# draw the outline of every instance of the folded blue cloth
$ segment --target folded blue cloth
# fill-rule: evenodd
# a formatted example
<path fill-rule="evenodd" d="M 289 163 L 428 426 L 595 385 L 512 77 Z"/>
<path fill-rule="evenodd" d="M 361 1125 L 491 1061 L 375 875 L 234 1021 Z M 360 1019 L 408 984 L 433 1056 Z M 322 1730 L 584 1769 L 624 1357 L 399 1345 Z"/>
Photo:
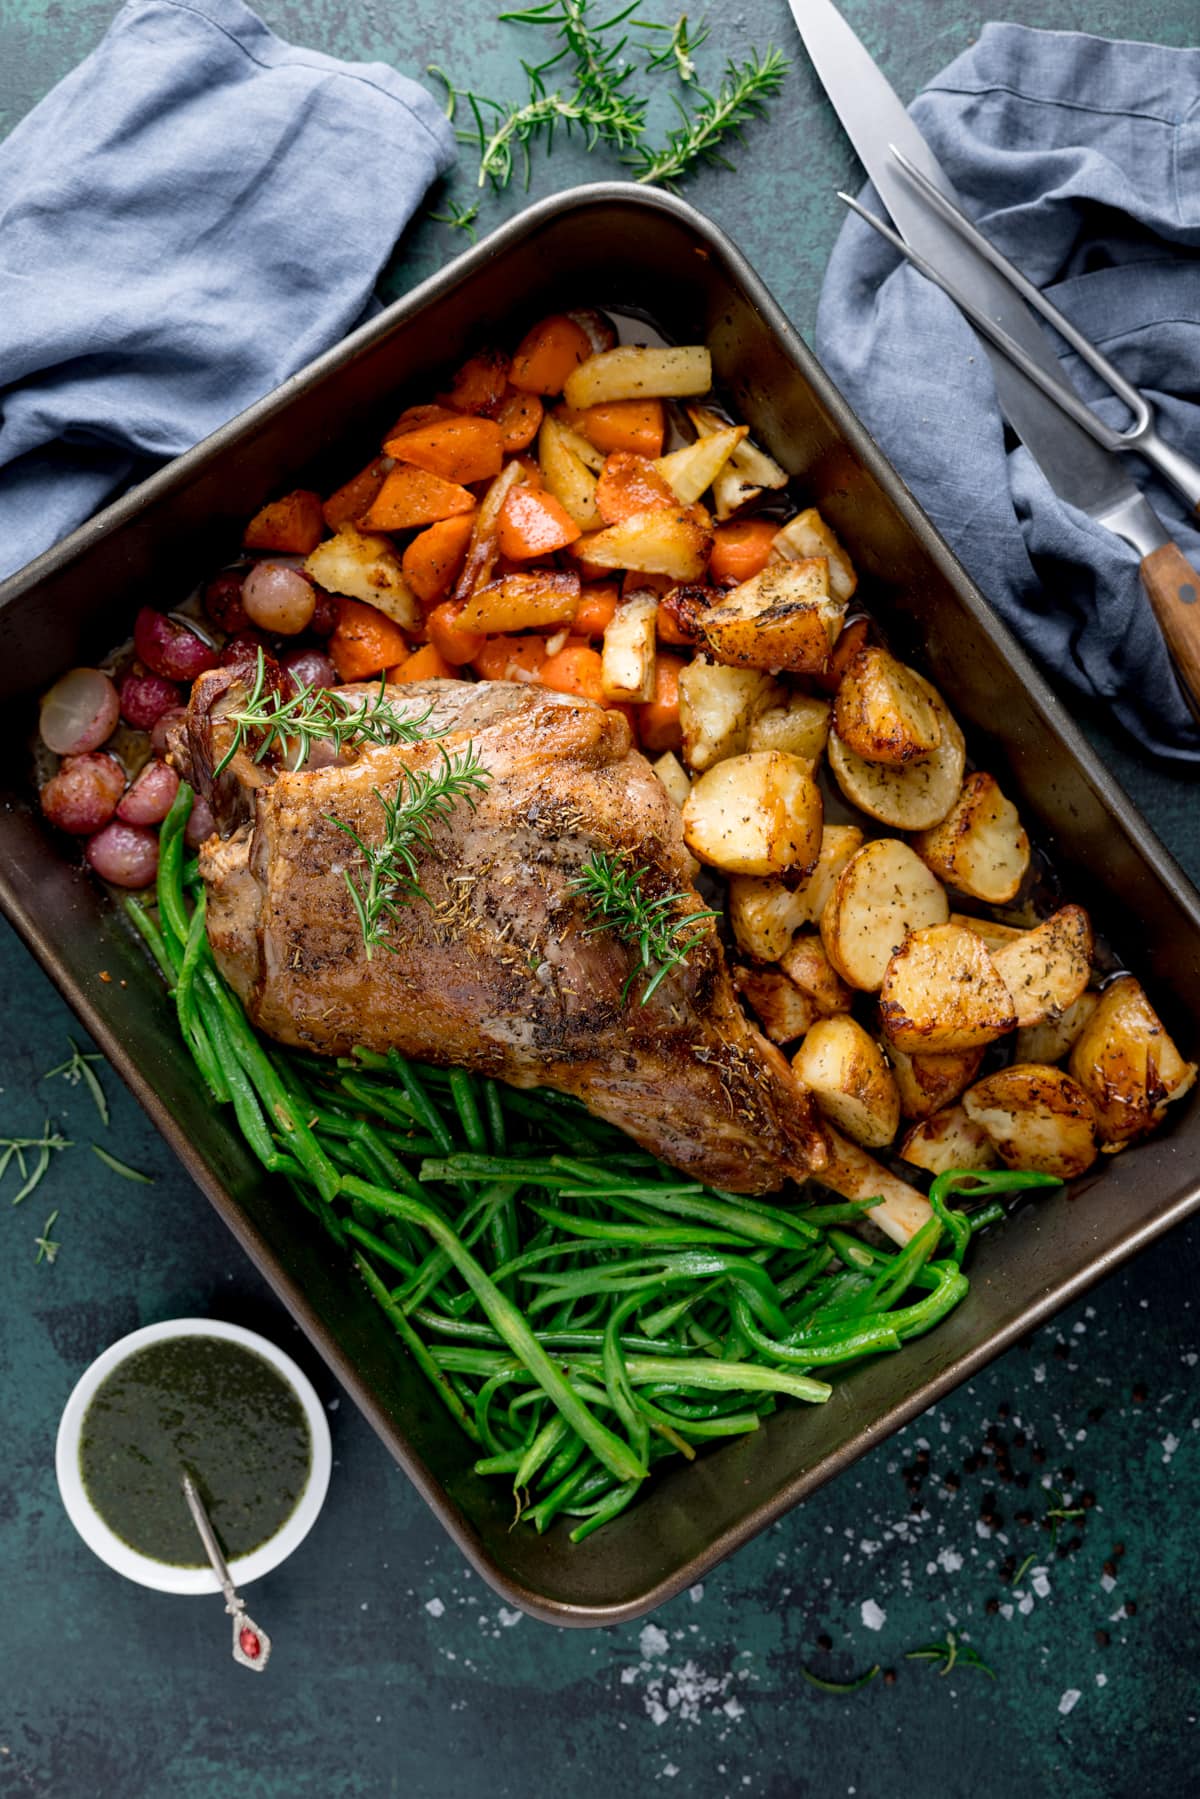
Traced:
<path fill-rule="evenodd" d="M 281 42 L 240 0 L 129 0 L 96 50 L 0 143 L 0 577 L 17 568 L 74 528 L 132 478 L 188 448 L 339 339 L 362 318 L 378 274 L 427 187 L 455 157 L 453 132 L 431 95 L 382 64 L 350 64 Z"/>
<path fill-rule="evenodd" d="M 1200 458 L 1200 52 L 989 23 L 978 40 L 914 102 L 912 115 L 982 230 L 1155 402 L 1165 439 Z M 991 602 L 1037 659 L 1081 692 L 1106 702 L 1123 725 L 1150 751 L 1184 761 L 1200 761 L 1200 734 L 1178 688 L 1155 620 L 1139 586 L 1137 553 L 1056 496 L 1024 448 L 1007 448 L 988 359 L 956 307 L 861 221 L 849 218 L 827 269 L 815 341 L 821 360 Z M 1182 501 L 1133 456 L 1125 464 L 1189 559 L 1200 566 L 1200 536 Z M 1063 368 L 1090 402 L 1108 390 L 1063 346 Z M 1125 410 L 1109 396 L 1096 407 L 1110 423 L 1124 425 Z M 863 200 L 877 214 L 884 210 L 870 186 Z"/>

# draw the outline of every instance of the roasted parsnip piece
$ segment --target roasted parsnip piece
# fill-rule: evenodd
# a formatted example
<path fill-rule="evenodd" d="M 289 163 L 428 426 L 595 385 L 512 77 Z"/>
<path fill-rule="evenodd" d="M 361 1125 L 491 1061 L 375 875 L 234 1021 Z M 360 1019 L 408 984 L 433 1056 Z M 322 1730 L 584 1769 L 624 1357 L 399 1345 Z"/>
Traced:
<path fill-rule="evenodd" d="M 538 460 L 544 487 L 564 508 L 581 530 L 588 532 L 602 528 L 603 523 L 596 505 L 597 472 L 603 465 L 603 458 L 587 441 L 547 414 L 541 426 L 538 439 Z M 587 450 L 597 466 L 594 470 L 581 454 L 581 448 Z"/>
<path fill-rule="evenodd" d="M 697 438 L 694 442 L 655 460 L 654 467 L 666 481 L 681 503 L 688 505 L 700 499 L 717 478 L 737 446 L 748 433 L 745 426 L 729 426 Z"/>
<path fill-rule="evenodd" d="M 882 647 L 866 646 L 851 659 L 837 690 L 832 728 L 846 747 L 867 761 L 899 768 L 936 750 L 942 741 L 941 724 L 926 683 Z"/>
<path fill-rule="evenodd" d="M 633 514 L 620 522 L 578 538 L 571 551 L 596 566 L 662 574 L 680 582 L 696 581 L 704 573 L 712 543 L 712 532 L 703 515 L 693 508 L 661 508 Z"/>
<path fill-rule="evenodd" d="M 849 1013 L 817 1020 L 811 1027 L 791 1062 L 794 1073 L 813 1093 L 821 1112 L 856 1142 L 866 1147 L 884 1147 L 894 1138 L 900 1119 L 900 1099 L 891 1070 L 879 1046 Z"/>
<path fill-rule="evenodd" d="M 1066 1180 L 1086 1172 L 1097 1156 L 1097 1120 L 1092 1104 L 1083 1088 L 1061 1069 L 1039 1064 L 1015 1064 L 979 1082 L 964 1095 L 963 1106 L 969 1118 L 986 1132 L 1004 1166 L 1045 1172 Z"/>
<path fill-rule="evenodd" d="M 1012 999 L 981 940 L 972 933 L 947 923 L 912 932 L 899 952 L 888 963 L 880 991 L 880 1016 L 888 1041 L 908 1052 L 965 1050 L 985 1045 L 1015 1028 L 1016 1020 Z"/>
<path fill-rule="evenodd" d="M 567 380 L 562 394 L 567 406 L 574 411 L 623 400 L 694 396 L 708 392 L 712 381 L 711 358 L 707 346 L 643 347 L 624 345 L 594 355 L 575 367 Z"/>
<path fill-rule="evenodd" d="M 1006 904 L 1016 897 L 1029 864 L 1030 845 L 1015 808 L 990 774 L 979 772 L 968 775 L 951 810 L 937 826 L 914 834 L 913 848 L 941 880 L 959 892 L 991 904 Z"/>
<path fill-rule="evenodd" d="M 822 800 L 805 761 L 782 752 L 762 751 L 726 758 L 704 773 L 693 784 L 683 811 L 684 838 L 700 861 L 732 873 L 767 877 L 794 870 L 802 876 L 816 867 L 822 839 Z"/>
<path fill-rule="evenodd" d="M 656 627 L 658 599 L 652 591 L 633 591 L 620 605 L 605 630 L 603 638 L 601 683 L 605 697 L 611 700 L 644 703 L 654 698 L 657 648 Z"/>
<path fill-rule="evenodd" d="M 358 532 L 352 525 L 344 525 L 336 534 L 319 545 L 305 560 L 304 570 L 327 591 L 370 603 L 403 628 L 414 628 L 420 624 L 422 616 L 420 605 L 404 579 L 400 561 L 389 538 L 374 534 Z"/>
<path fill-rule="evenodd" d="M 839 874 L 819 919 L 822 941 L 834 969 L 852 986 L 866 992 L 879 989 L 891 958 L 904 943 L 907 932 L 946 922 L 949 910 L 945 892 L 931 872 L 905 843 L 884 837 L 864 845 L 850 858 Z"/>
<path fill-rule="evenodd" d="M 847 603 L 857 589 L 857 577 L 849 557 L 833 531 L 815 508 L 808 508 L 798 514 L 781 529 L 773 541 L 771 553 L 772 560 L 799 560 L 822 556 L 828 559 L 830 589 L 834 596 Z"/>

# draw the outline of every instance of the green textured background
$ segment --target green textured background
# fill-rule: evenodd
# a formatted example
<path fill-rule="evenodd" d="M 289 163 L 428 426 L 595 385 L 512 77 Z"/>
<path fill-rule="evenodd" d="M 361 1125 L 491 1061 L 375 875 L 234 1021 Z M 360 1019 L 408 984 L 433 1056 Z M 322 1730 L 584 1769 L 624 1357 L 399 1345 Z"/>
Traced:
<path fill-rule="evenodd" d="M 0 1791 L 63 1798 L 324 1799 L 392 1793 L 418 1796 L 692 1793 L 703 1795 L 1077 1795 L 1196 1791 L 1197 1661 L 1193 1504 L 1200 1491 L 1199 1327 L 1193 1302 L 1200 1223 L 1180 1231 L 819 1495 L 650 1622 L 593 1634 L 556 1632 L 506 1610 L 466 1566 L 110 1074 L 113 1125 L 102 1132 L 85 1092 L 38 1079 L 65 1052 L 72 1019 L 10 933 L 0 932 L 0 1117 L 5 1131 L 36 1131 L 47 1107 L 78 1142 L 21 1210 L 0 1212 Z M 308 1365 L 331 1409 L 336 1463 L 328 1506 L 301 1554 L 252 1590 L 252 1606 L 278 1643 L 269 1675 L 252 1683 L 228 1661 L 220 1605 L 147 1594 L 112 1576 L 75 1537 L 58 1503 L 51 1460 L 58 1413 L 77 1374 L 106 1343 L 139 1323 L 203 1312 L 264 1328 Z M 858 178 L 854 159 L 800 54 L 768 131 L 755 131 L 735 173 L 701 174 L 687 195 L 735 236 L 800 327 L 810 333 L 822 270 L 841 216 L 834 189 Z M 464 82 L 503 96 L 517 93 L 522 34 L 495 21 L 487 0 L 264 0 L 261 10 L 282 35 L 347 58 L 384 58 L 411 72 L 442 61 Z M 10 128 L 98 39 L 114 10 L 110 0 L 0 0 L 0 132 Z M 905 97 L 967 45 L 983 20 L 952 0 L 848 0 L 846 12 Z M 1194 0 L 1022 0 L 1012 12 L 1027 23 L 1186 44 L 1196 24 Z M 1194 784 L 1143 763 L 1088 722 L 1106 757 L 1194 878 L 1200 869 Z M 720 0 L 702 67 L 752 44 L 795 43 L 782 0 Z M 1013 1513 L 1045 1506 L 1041 1477 L 1096 1494 L 1080 1550 L 1062 1559 Z M 1013 1466 L 1034 1484 L 1020 1496 L 982 1468 L 950 1490 L 939 1479 L 976 1451 L 1002 1405 L 1046 1460 L 1012 1449 Z M 440 266 L 462 240 L 424 219 L 414 225 L 391 272 L 395 292 Z M 938 1674 L 902 1653 L 953 1628 L 970 1637 L 997 1672 Z M 814 1692 L 798 1674 L 803 1663 L 843 1676 L 877 1659 L 899 1674 L 845 1699 Z M 567 146 L 534 175 L 533 197 L 613 169 Z M 1038 1548 L 1048 1576 L 1005 1593 L 997 1563 Z M 94 1138 L 157 1178 L 150 1188 L 112 1177 L 85 1147 Z M 34 1266 L 32 1240 L 55 1205 L 62 1253 L 53 1268 Z M 924 1445 L 933 1472 L 914 1501 L 903 1475 Z M 524 204 L 516 192 L 482 206 L 485 229 Z M 461 201 L 472 183 L 470 151 L 446 191 Z M 1004 1523 L 990 1536 L 978 1513 L 992 1491 Z M 1114 1542 L 1126 1546 L 1115 1587 L 1102 1570 Z M 886 1614 L 878 1630 L 863 1621 L 867 1601 Z"/>

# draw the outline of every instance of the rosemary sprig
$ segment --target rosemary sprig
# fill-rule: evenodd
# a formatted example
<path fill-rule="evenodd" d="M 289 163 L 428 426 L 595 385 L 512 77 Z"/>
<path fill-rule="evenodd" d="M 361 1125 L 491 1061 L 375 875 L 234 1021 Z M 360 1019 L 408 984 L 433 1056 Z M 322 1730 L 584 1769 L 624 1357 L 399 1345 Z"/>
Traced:
<path fill-rule="evenodd" d="M 124 1179 L 141 1184 L 154 1184 L 155 1178 L 136 1169 L 122 1161 L 100 1146 L 93 1143 L 91 1147 L 94 1154 L 109 1168 Z"/>
<path fill-rule="evenodd" d="M 975 1650 L 968 1645 L 961 1645 L 952 1631 L 948 1631 L 944 1641 L 937 1642 L 906 1652 L 905 1659 L 933 1661 L 942 1663 L 938 1670 L 940 1676 L 948 1675 L 955 1666 L 973 1667 L 995 1680 L 995 1673 Z"/>
<path fill-rule="evenodd" d="M 71 1141 L 64 1138 L 60 1132 L 51 1130 L 50 1121 L 47 1117 L 41 1138 L 0 1138 L 0 1180 L 2 1180 L 11 1162 L 15 1158 L 23 1183 L 11 1202 L 14 1206 L 19 1204 L 36 1189 L 48 1170 L 52 1153 L 61 1151 L 71 1146 Z M 26 1159 L 26 1151 L 36 1152 L 33 1168 L 29 1169 Z"/>
<path fill-rule="evenodd" d="M 446 210 L 441 213 L 429 211 L 426 215 L 432 222 L 441 223 L 453 229 L 459 229 L 465 231 L 471 243 L 475 243 L 477 235 L 474 226 L 479 210 L 479 202 L 469 207 L 464 203 L 459 204 L 451 200 L 446 203 Z"/>
<path fill-rule="evenodd" d="M 709 909 L 677 916 L 679 906 L 688 896 L 674 891 L 652 898 L 643 890 L 643 881 L 651 872 L 647 866 L 633 864 L 621 855 L 593 850 L 571 885 L 591 900 L 589 934 L 609 930 L 635 950 L 634 965 L 622 988 L 622 1002 L 626 1002 L 632 985 L 640 974 L 652 975 L 639 1000 L 644 1006 L 670 971 L 680 964 L 703 935 L 705 922 L 721 915 Z"/>
<path fill-rule="evenodd" d="M 834 1681 L 818 1675 L 805 1666 L 800 1666 L 800 1674 L 809 1684 L 822 1691 L 837 1695 L 850 1694 L 864 1687 L 880 1674 L 880 1664 L 872 1665 L 857 1677 L 845 1682 Z"/>
<path fill-rule="evenodd" d="M 731 138 L 739 139 L 745 125 L 764 115 L 766 101 L 778 94 L 790 62 L 777 50 L 771 47 L 761 59 L 755 51 L 741 66 L 729 62 L 717 94 L 697 88 L 701 103 L 694 113 L 677 103 L 682 122 L 659 151 L 641 147 L 629 160 L 639 183 L 657 183 L 672 189 L 681 177 L 707 161 L 731 169 L 722 147 Z"/>
<path fill-rule="evenodd" d="M 366 874 L 357 880 L 354 871 L 345 870 L 345 880 L 360 924 L 368 960 L 377 946 L 396 953 L 386 936 L 402 910 L 416 899 L 429 900 L 418 880 L 419 856 L 434 854 L 432 835 L 435 825 L 447 819 L 460 799 L 474 811 L 476 795 L 488 785 L 492 776 L 481 764 L 473 742 L 452 756 L 442 749 L 442 766 L 431 772 L 404 767 L 399 771 L 396 794 L 391 799 L 376 789 L 372 790 L 384 813 L 385 831 L 379 843 L 368 843 L 351 825 L 329 814 L 327 820 L 352 839 L 364 860 Z"/>
<path fill-rule="evenodd" d="M 703 25 L 690 35 L 686 13 L 680 15 L 673 27 L 651 25 L 647 22 L 639 21 L 644 29 L 670 30 L 670 39 L 662 50 L 650 56 L 647 65 L 648 70 L 674 69 L 680 81 L 689 85 L 695 81 L 697 74 L 694 54 L 710 35 L 709 27 Z"/>
<path fill-rule="evenodd" d="M 428 727 L 432 706 L 416 717 L 396 716 L 387 695 L 386 676 L 381 675 L 378 691 L 365 703 L 337 688 L 315 688 L 302 684 L 290 698 L 268 685 L 265 660 L 260 648 L 253 683 L 244 704 L 221 715 L 234 729 L 229 747 L 214 771 L 214 778 L 220 775 L 238 752 L 257 739 L 252 759 L 259 764 L 276 745 L 299 766 L 306 758 L 315 742 L 330 742 L 339 753 L 348 742 L 368 742 L 378 745 L 401 743 L 411 745 L 444 734 Z"/>
<path fill-rule="evenodd" d="M 100 1052 L 82 1052 L 73 1040 L 68 1038 L 73 1053 L 70 1058 L 45 1073 L 41 1080 L 62 1076 L 70 1086 L 77 1086 L 81 1080 L 86 1084 L 102 1121 L 106 1127 L 110 1121 L 109 1107 L 99 1080 L 90 1064 L 104 1060 Z"/>
<path fill-rule="evenodd" d="M 35 1264 L 39 1264 L 44 1261 L 48 1264 L 53 1264 L 61 1246 L 58 1242 L 51 1239 L 49 1235 L 60 1213 L 56 1208 L 47 1218 L 43 1226 L 43 1233 L 34 1239 L 37 1249 Z"/>
<path fill-rule="evenodd" d="M 1063 1522 L 1086 1516 L 1085 1510 L 1082 1506 L 1072 1507 L 1068 1505 L 1067 1497 L 1059 1487 L 1051 1489 L 1057 1503 L 1045 1511 L 1044 1520 L 1049 1523 L 1050 1533 L 1050 1544 L 1052 1548 L 1056 1547 L 1060 1529 Z"/>
<path fill-rule="evenodd" d="M 553 28 L 562 44 L 559 52 L 533 70 L 539 77 L 568 61 L 575 86 L 573 101 L 581 107 L 591 143 L 603 139 L 624 148 L 636 141 L 644 129 L 645 100 L 632 97 L 624 91 L 633 71 L 633 63 L 620 63 L 628 38 L 608 36 L 631 17 L 641 0 L 635 0 L 600 24 L 588 18 L 589 0 L 544 0 L 544 4 L 524 10 L 499 14 L 501 22 Z"/>
<path fill-rule="evenodd" d="M 1010 1584 L 1013 1588 L 1017 1588 L 1028 1569 L 1038 1560 L 1036 1552 L 1030 1552 L 1013 1574 Z"/>

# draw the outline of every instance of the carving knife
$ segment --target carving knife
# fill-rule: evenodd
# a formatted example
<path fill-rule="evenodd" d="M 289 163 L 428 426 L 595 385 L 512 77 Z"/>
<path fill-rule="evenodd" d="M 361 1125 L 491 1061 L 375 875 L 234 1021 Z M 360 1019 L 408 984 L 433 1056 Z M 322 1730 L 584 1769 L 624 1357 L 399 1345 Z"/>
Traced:
<path fill-rule="evenodd" d="M 904 240 L 1020 345 L 1030 359 L 1061 380 L 1064 376 L 1051 343 L 1035 315 L 1001 274 L 942 220 L 904 173 L 892 153 L 893 145 L 938 189 L 961 206 L 954 188 L 884 75 L 830 0 L 788 0 L 806 51 L 867 173 Z M 1002 411 L 1059 496 L 1129 543 L 1139 555 L 1141 579 L 1194 712 L 1200 710 L 1200 579 L 1115 454 L 1099 445 L 996 348 L 979 339 L 991 363 Z"/>

